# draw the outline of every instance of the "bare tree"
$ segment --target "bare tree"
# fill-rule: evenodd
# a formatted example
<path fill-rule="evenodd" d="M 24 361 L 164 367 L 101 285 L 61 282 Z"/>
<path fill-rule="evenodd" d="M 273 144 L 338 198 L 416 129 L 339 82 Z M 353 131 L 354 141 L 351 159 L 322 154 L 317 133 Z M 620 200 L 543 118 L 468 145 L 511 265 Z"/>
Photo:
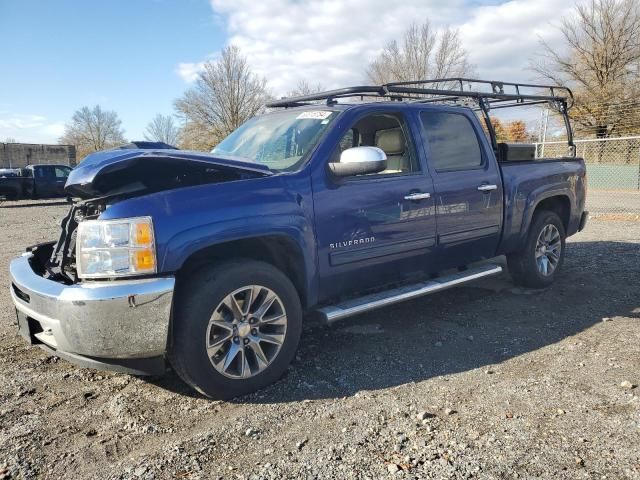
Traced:
<path fill-rule="evenodd" d="M 327 90 L 320 82 L 314 85 L 310 85 L 305 79 L 299 80 L 294 89 L 288 92 L 287 97 L 292 97 L 308 95 L 325 91 Z"/>
<path fill-rule="evenodd" d="M 4 141 L 4 143 L 17 143 L 17 140 L 15 138 L 11 137 L 6 137 Z"/>
<path fill-rule="evenodd" d="M 543 53 L 541 60 L 533 64 L 533 69 L 546 79 L 572 87 L 575 91 L 576 105 L 570 112 L 571 116 L 581 129 L 600 137 L 616 134 L 636 133 L 640 125 L 640 117 L 631 122 L 623 116 L 630 112 L 639 110 L 626 108 L 631 104 L 636 104 L 640 88 L 640 3 L 636 0 L 592 0 L 586 4 L 578 4 L 571 15 L 563 19 L 559 27 L 564 42 L 557 48 L 542 41 Z M 625 131 L 630 124 L 636 132 Z"/>
<path fill-rule="evenodd" d="M 190 121 L 186 121 L 180 131 L 178 143 L 179 148 L 187 150 L 205 151 L 209 151 L 221 140 L 213 130 L 208 128 L 207 126 Z"/>
<path fill-rule="evenodd" d="M 59 139 L 59 143 L 66 144 L 75 145 L 80 159 L 93 152 L 99 151 L 115 147 L 127 142 L 124 137 L 124 132 L 121 128 L 121 122 L 116 112 L 103 110 L 99 105 L 91 108 L 85 106 L 75 112 L 71 121 L 65 125 L 65 134 Z"/>
<path fill-rule="evenodd" d="M 463 47 L 457 30 L 449 28 L 439 31 L 435 31 L 427 20 L 423 25 L 413 24 L 405 31 L 401 44 L 395 40 L 388 43 L 380 54 L 369 65 L 366 72 L 368 79 L 375 84 L 383 84 L 396 81 L 410 81 L 424 79 L 433 79 L 466 76 L 472 72 L 472 68 L 468 61 L 467 53 Z"/>
<path fill-rule="evenodd" d="M 167 115 L 157 114 L 147 126 L 145 133 L 145 140 L 149 141 L 162 142 L 171 145 L 176 145 L 178 142 L 180 131 L 179 127 L 175 123 L 173 117 Z"/>
<path fill-rule="evenodd" d="M 246 59 L 237 47 L 231 46 L 223 50 L 218 60 L 207 62 L 194 87 L 188 90 L 183 96 L 175 102 L 175 108 L 186 121 L 192 131 L 199 131 L 198 136 L 208 135 L 214 145 L 259 111 L 264 105 L 268 98 L 265 88 L 266 81 L 253 73 L 249 67 Z"/>

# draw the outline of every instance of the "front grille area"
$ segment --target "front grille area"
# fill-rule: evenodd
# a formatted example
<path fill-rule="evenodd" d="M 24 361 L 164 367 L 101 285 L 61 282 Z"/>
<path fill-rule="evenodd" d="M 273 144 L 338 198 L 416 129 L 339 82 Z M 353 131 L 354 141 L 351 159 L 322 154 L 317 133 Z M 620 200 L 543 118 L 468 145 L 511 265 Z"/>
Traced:
<path fill-rule="evenodd" d="M 78 224 L 83 221 L 97 218 L 104 209 L 104 205 L 97 203 L 87 201 L 74 204 L 61 222 L 61 234 L 53 249 L 52 253 L 46 264 L 47 277 L 58 281 L 62 281 L 66 283 L 76 283 L 78 280 L 77 274 L 75 253 L 77 230 Z"/>

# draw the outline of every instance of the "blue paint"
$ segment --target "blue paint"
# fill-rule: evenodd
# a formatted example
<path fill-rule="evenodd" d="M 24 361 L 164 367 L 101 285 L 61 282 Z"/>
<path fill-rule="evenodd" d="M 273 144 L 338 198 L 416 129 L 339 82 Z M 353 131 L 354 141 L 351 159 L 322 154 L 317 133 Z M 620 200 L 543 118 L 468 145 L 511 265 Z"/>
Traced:
<path fill-rule="evenodd" d="M 585 202 L 584 162 L 580 160 L 536 161 L 499 165 L 474 113 L 468 108 L 388 102 L 348 106 L 319 107 L 340 113 L 299 171 L 271 174 L 258 164 L 220 159 L 211 155 L 171 151 L 128 151 L 104 152 L 74 170 L 70 182 L 89 184 L 102 167 L 115 168 L 141 155 L 203 161 L 227 167 L 237 166 L 261 174 L 255 178 L 162 191 L 120 201 L 110 206 L 100 217 L 106 219 L 150 215 L 154 222 L 160 274 L 177 272 L 190 256 L 203 249 L 223 242 L 269 235 L 281 235 L 293 241 L 302 254 L 306 279 L 303 286 L 312 305 L 362 289 L 399 281 L 417 273 L 430 273 L 511 252 L 521 247 L 534 210 L 539 202 L 552 196 L 563 196 L 570 203 L 569 235 L 576 233 Z M 326 165 L 343 135 L 358 118 L 373 112 L 400 113 L 404 116 L 421 171 L 408 174 L 382 175 L 337 179 L 328 174 Z M 482 151 L 482 165 L 470 170 L 436 172 L 430 160 L 430 148 L 424 137 L 420 116 L 424 112 L 454 112 L 464 116 L 471 122 Z M 417 201 L 405 200 L 404 196 L 413 192 L 429 192 L 432 198 Z M 477 191 L 477 186 L 494 183 L 497 188 L 488 192 Z"/>

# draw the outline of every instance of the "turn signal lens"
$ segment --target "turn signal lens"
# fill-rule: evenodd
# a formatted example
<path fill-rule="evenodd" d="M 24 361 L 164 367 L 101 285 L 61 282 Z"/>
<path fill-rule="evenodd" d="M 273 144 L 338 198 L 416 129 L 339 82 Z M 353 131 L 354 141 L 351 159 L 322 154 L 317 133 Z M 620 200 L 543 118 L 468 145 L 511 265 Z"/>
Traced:
<path fill-rule="evenodd" d="M 133 270 L 137 272 L 155 271 L 155 256 L 154 252 L 150 249 L 142 249 L 140 250 L 134 250 L 133 253 L 132 264 Z"/>
<path fill-rule="evenodd" d="M 153 242 L 153 233 L 151 229 L 151 225 L 148 223 L 135 223 L 133 226 L 133 241 L 134 245 L 139 246 L 150 246 Z"/>

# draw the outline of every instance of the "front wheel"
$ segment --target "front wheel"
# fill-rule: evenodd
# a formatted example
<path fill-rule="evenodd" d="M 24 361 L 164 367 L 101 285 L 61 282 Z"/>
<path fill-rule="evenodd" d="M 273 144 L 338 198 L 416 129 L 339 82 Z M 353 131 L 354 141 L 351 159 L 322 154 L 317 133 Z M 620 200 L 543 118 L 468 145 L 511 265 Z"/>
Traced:
<path fill-rule="evenodd" d="M 541 211 L 534 214 L 524 247 L 519 251 L 511 254 L 507 257 L 510 273 L 515 282 L 520 285 L 531 288 L 545 288 L 552 284 L 562 266 L 564 258 L 566 233 L 562 221 L 556 213 L 549 211 Z"/>
<path fill-rule="evenodd" d="M 302 328 L 302 311 L 297 291 L 287 276 L 270 264 L 249 260 L 237 260 L 223 263 L 201 271 L 179 287 L 174 314 L 172 343 L 169 353 L 170 360 L 178 375 L 187 383 L 208 397 L 219 399 L 228 399 L 253 392 L 275 381 L 283 375 L 295 354 Z"/>

